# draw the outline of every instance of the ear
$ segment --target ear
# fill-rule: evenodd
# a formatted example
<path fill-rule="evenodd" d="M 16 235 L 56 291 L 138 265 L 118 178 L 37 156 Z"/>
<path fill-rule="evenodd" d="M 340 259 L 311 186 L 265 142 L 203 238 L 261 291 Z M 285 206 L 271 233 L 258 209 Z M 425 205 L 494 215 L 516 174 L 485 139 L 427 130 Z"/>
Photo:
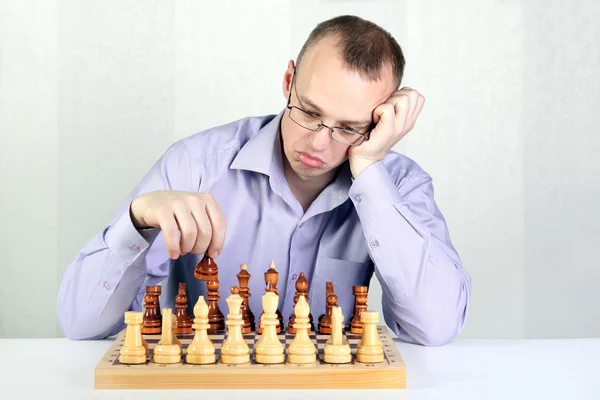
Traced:
<path fill-rule="evenodd" d="M 287 101 L 291 87 L 292 78 L 294 73 L 295 65 L 293 60 L 289 60 L 288 65 L 283 77 L 282 88 L 284 97 L 286 101 Z"/>

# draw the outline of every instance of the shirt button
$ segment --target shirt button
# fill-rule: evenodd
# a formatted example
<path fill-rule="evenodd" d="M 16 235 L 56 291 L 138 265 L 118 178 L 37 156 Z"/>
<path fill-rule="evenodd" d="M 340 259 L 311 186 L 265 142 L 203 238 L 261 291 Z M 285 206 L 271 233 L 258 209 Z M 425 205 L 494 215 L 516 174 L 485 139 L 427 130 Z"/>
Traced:
<path fill-rule="evenodd" d="M 136 253 L 140 251 L 140 247 L 136 245 L 131 245 L 131 247 L 130 247 L 132 251 Z"/>
<path fill-rule="evenodd" d="M 372 240 L 371 242 L 371 246 L 375 248 L 378 248 L 379 246 L 379 242 L 376 240 Z"/>
<path fill-rule="evenodd" d="M 104 281 L 103 285 L 106 290 L 110 290 L 111 286 L 110 283 L 109 283 L 106 281 Z"/>
<path fill-rule="evenodd" d="M 356 195 L 355 197 L 355 201 L 358 203 L 360 203 L 362 199 L 360 195 Z"/>
<path fill-rule="evenodd" d="M 303 227 L 304 223 L 300 223 L 298 226 L 299 228 Z"/>
<path fill-rule="evenodd" d="M 297 274 L 293 274 L 292 276 L 292 280 L 296 280 L 298 276 Z"/>

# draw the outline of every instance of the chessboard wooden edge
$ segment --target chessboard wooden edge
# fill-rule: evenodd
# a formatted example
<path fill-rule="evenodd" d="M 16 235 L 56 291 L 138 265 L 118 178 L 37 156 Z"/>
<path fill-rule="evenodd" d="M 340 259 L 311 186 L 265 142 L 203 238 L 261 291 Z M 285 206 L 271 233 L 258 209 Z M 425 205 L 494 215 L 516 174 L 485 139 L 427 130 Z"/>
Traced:
<path fill-rule="evenodd" d="M 142 366 L 133 366 L 129 368 L 121 368 L 106 364 L 125 333 L 123 330 L 117 337 L 97 365 L 95 371 L 95 389 L 307 389 L 350 389 L 355 388 L 370 389 L 389 388 L 406 389 L 406 366 L 395 344 L 391 350 L 397 358 L 396 365 L 361 364 L 343 365 L 338 368 L 320 365 L 295 367 L 290 365 L 284 367 L 268 366 L 264 369 L 253 365 L 226 368 L 206 365 L 195 368 L 181 368 L 181 365 L 169 365 L 164 368 L 149 368 Z M 389 335 L 389 330 L 384 326 L 385 335 Z"/>

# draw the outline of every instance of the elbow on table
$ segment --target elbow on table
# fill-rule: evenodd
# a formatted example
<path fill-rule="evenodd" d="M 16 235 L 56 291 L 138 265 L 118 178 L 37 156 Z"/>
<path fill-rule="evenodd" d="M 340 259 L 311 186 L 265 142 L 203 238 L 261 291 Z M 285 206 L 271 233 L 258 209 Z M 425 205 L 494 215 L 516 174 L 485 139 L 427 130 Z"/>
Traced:
<path fill-rule="evenodd" d="M 94 340 L 103 339 L 110 336 L 109 332 L 97 325 L 95 326 L 85 322 L 76 319 L 64 320 L 59 318 L 61 327 L 65 337 L 73 341 Z"/>
<path fill-rule="evenodd" d="M 453 329 L 437 329 L 426 332 L 422 332 L 419 334 L 413 336 L 418 343 L 424 346 L 432 347 L 436 347 L 443 346 L 447 344 L 453 340 L 460 332 Z"/>
<path fill-rule="evenodd" d="M 121 321 L 104 321 L 102 315 L 99 317 L 94 317 L 91 315 L 78 315 L 70 314 L 64 311 L 59 310 L 58 317 L 59 323 L 65 337 L 73 341 L 86 340 L 93 340 L 104 339 L 110 336 L 119 329 Z"/>
<path fill-rule="evenodd" d="M 396 314 L 392 312 L 384 312 L 388 324 L 400 338 L 412 343 L 427 346 L 442 346 L 447 344 L 460 335 L 464 328 L 467 319 L 468 309 L 468 296 L 464 296 L 456 308 L 438 307 L 439 303 L 428 309 L 417 309 L 407 314 L 400 312 Z M 387 303 L 383 305 L 387 310 Z"/>

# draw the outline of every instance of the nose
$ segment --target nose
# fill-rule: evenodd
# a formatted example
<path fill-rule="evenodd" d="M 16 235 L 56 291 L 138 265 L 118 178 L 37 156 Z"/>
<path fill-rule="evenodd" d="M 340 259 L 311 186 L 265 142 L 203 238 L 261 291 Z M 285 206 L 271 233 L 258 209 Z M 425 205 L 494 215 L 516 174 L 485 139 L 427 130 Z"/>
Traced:
<path fill-rule="evenodd" d="M 324 150 L 328 148 L 331 144 L 331 129 L 323 125 L 318 131 L 312 132 L 311 137 L 311 143 L 312 147 L 316 150 Z"/>

